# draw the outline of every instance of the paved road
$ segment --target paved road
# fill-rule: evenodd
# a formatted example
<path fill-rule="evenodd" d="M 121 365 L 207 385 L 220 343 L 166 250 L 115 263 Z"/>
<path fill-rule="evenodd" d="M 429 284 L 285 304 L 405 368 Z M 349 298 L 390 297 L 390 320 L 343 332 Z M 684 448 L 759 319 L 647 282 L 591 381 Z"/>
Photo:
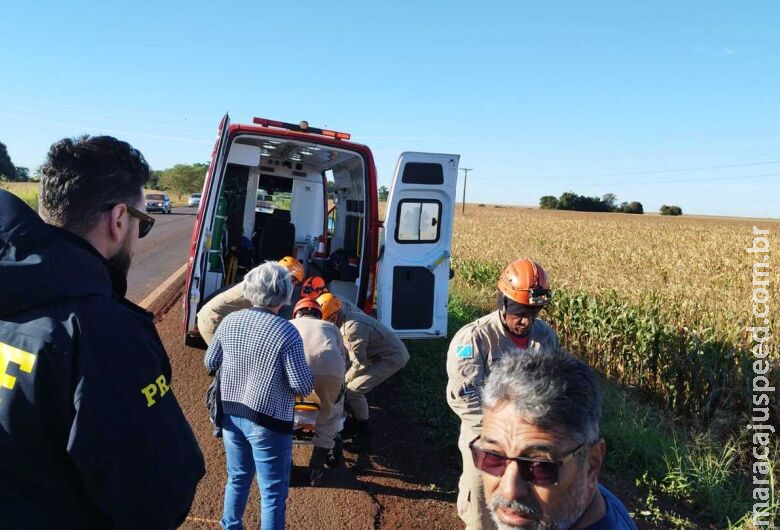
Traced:
<path fill-rule="evenodd" d="M 128 276 L 128 290 L 127 297 L 132 301 L 138 303 L 143 299 L 186 262 L 189 254 L 189 247 L 197 209 L 184 207 L 173 209 L 171 214 L 166 215 L 155 213 L 151 214 L 156 220 L 155 225 L 149 235 L 139 241 L 134 254 L 132 263 Z"/>

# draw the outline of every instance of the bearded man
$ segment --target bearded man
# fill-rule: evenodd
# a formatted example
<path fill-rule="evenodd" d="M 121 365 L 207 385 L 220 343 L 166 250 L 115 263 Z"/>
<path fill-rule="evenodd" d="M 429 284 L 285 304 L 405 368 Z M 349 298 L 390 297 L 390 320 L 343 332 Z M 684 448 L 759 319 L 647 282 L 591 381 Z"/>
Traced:
<path fill-rule="evenodd" d="M 507 351 L 488 377 L 482 392 L 483 418 L 481 434 L 469 443 L 475 467 L 481 471 L 487 510 L 499 530 L 636 530 L 635 526 L 621 502 L 606 488 L 597 482 L 607 446 L 599 433 L 602 399 L 598 381 L 590 366 L 567 353 L 557 350 Z"/>
<path fill-rule="evenodd" d="M 185 521 L 198 483 L 205 472 L 203 457 L 192 431 L 173 394 L 170 362 L 150 314 L 125 298 L 127 274 L 136 242 L 148 234 L 155 220 L 144 211 L 144 187 L 151 173 L 142 154 L 125 142 L 107 136 L 83 137 L 55 142 L 41 168 L 40 216 L 12 194 L 0 190 L 0 511 L 4 528 L 53 528 L 82 529 L 123 528 L 173 529 Z"/>

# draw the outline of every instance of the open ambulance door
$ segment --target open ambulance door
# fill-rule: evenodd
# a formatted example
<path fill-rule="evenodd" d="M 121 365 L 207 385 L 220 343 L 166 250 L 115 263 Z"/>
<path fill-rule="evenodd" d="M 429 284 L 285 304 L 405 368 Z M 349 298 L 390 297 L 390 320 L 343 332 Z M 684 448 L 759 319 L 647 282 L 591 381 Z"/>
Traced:
<path fill-rule="evenodd" d="M 221 178 L 226 161 L 227 139 L 230 122 L 229 115 L 225 114 L 220 123 L 209 167 L 205 178 L 201 200 L 192 235 L 189 259 L 188 260 L 183 301 L 184 307 L 184 318 L 185 344 L 197 347 L 205 347 L 205 343 L 196 330 L 197 323 L 196 316 L 199 304 L 204 292 L 209 252 L 211 245 L 213 220 L 215 219 L 214 211 L 217 207 L 219 198 L 220 186 L 215 186 L 215 181 Z"/>
<path fill-rule="evenodd" d="M 403 338 L 430 338 L 445 337 L 447 333 L 447 310 L 451 244 L 459 155 L 422 153 L 403 153 L 397 162 L 390 193 L 379 254 L 377 278 L 377 314 L 379 319 Z"/>

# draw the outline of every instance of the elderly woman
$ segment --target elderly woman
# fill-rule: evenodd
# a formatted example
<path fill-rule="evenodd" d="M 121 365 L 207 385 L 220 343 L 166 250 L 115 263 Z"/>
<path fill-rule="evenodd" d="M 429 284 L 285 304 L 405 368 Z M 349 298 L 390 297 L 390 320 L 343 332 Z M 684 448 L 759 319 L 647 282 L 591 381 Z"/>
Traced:
<path fill-rule="evenodd" d="M 287 321 L 277 315 L 280 308 L 289 302 L 293 289 L 289 274 L 285 268 L 276 263 L 267 262 L 250 271 L 244 278 L 244 296 L 254 307 L 231 313 L 221 322 L 206 353 L 205 364 L 210 371 L 221 367 L 220 383 L 223 412 L 222 425 L 228 475 L 225 493 L 223 518 L 221 522 L 223 529 L 240 529 L 252 479 L 256 471 L 261 497 L 262 529 L 283 529 L 285 525 L 285 512 L 292 452 L 293 407 L 295 395 L 308 395 L 313 389 L 313 377 L 306 363 L 302 340 L 297 330 Z"/>

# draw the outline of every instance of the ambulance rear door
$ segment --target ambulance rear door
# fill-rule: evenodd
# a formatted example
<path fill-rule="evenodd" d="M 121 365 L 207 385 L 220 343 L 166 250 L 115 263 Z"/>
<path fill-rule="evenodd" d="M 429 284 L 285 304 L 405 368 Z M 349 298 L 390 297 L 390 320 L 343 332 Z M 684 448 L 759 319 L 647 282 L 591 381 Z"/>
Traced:
<path fill-rule="evenodd" d="M 184 318 L 185 344 L 192 346 L 201 347 L 206 346 L 195 329 L 197 325 L 196 315 L 201 298 L 204 292 L 208 254 L 212 235 L 211 231 L 219 198 L 219 183 L 225 164 L 230 120 L 228 114 L 225 114 L 219 125 L 216 142 L 212 152 L 211 161 L 206 175 L 199 208 L 192 235 L 190 252 L 185 283 L 184 301 Z"/>
<path fill-rule="evenodd" d="M 396 165 L 380 243 L 377 278 L 377 314 L 379 319 L 403 338 L 434 338 L 447 336 L 447 310 L 451 244 L 459 155 L 406 152 L 401 155 Z"/>

